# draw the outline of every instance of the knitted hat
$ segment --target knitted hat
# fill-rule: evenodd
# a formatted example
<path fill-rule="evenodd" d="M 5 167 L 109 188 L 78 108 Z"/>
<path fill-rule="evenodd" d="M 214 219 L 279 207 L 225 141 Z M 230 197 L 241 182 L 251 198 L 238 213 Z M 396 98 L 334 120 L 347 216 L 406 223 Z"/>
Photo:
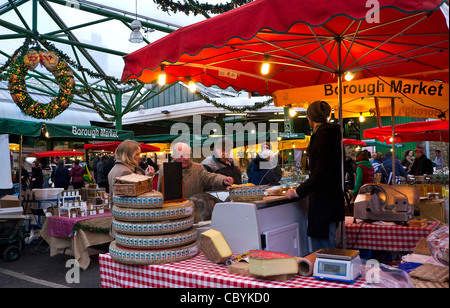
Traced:
<path fill-rule="evenodd" d="M 328 118 L 331 112 L 331 108 L 329 104 L 323 101 L 315 101 L 308 107 L 307 112 L 307 117 L 311 120 L 317 123 L 322 123 L 327 122 L 327 118 Z"/>
<path fill-rule="evenodd" d="M 418 146 L 415 148 L 415 151 L 419 151 L 423 153 L 424 153 L 424 149 L 422 147 Z"/>

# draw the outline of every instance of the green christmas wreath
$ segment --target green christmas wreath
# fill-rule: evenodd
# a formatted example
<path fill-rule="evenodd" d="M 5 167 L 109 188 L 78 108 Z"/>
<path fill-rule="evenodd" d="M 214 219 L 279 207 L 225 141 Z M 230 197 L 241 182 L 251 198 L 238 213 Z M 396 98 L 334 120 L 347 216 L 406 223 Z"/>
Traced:
<path fill-rule="evenodd" d="M 10 68 L 10 77 L 8 81 L 8 87 L 13 100 L 26 115 L 39 119 L 51 119 L 62 113 L 70 105 L 74 95 L 75 82 L 73 77 L 73 73 L 66 62 L 62 61 L 56 53 L 38 48 L 25 48 L 19 55 L 13 58 Z M 27 90 L 25 79 L 29 70 L 33 71 L 39 64 L 45 67 L 52 73 L 60 87 L 58 95 L 47 104 L 40 103 L 32 99 Z"/>

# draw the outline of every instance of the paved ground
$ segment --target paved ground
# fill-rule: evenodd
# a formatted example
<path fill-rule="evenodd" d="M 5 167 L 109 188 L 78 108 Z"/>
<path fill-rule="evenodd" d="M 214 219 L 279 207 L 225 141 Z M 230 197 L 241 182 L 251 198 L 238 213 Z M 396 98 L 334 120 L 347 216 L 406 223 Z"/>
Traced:
<path fill-rule="evenodd" d="M 77 271 L 73 266 L 73 257 L 68 254 L 51 257 L 48 251 L 44 253 L 36 251 L 37 241 L 34 241 L 31 245 L 27 245 L 24 249 L 21 257 L 15 261 L 9 262 L 4 259 L 2 253 L 0 256 L 0 288 L 100 288 L 101 284 L 99 270 L 98 255 L 91 255 L 91 264 L 87 270 L 81 270 Z M 108 250 L 106 245 L 101 247 L 95 247 L 104 251 Z M 39 250 L 45 250 L 46 244 L 39 246 Z"/>

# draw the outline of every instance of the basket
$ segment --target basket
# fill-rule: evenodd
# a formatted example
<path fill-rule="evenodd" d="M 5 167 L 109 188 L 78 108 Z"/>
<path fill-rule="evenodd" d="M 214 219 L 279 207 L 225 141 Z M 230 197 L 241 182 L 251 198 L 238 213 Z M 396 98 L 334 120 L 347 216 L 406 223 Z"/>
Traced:
<path fill-rule="evenodd" d="M 243 186 L 239 187 L 230 187 L 229 190 L 229 196 L 231 201 L 240 201 L 244 202 L 249 201 L 258 201 L 263 200 L 264 196 L 265 188 L 266 190 L 267 186 Z"/>
<path fill-rule="evenodd" d="M 115 178 L 115 182 L 113 186 L 113 194 L 116 196 L 130 196 L 134 197 L 152 190 L 153 188 L 153 182 L 152 177 L 142 175 L 134 174 Z"/>

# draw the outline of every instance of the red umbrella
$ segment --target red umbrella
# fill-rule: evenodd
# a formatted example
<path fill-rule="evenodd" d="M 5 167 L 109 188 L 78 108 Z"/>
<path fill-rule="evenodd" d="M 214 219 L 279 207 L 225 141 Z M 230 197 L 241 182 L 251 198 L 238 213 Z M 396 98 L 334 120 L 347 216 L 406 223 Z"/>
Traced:
<path fill-rule="evenodd" d="M 224 88 L 231 86 L 237 90 L 244 89 L 262 94 L 272 94 L 275 90 L 335 82 L 337 77 L 348 71 L 357 73 L 357 79 L 375 76 L 392 76 L 432 80 L 439 79 L 448 82 L 448 45 L 449 33 L 444 16 L 438 7 L 445 1 L 439 0 L 378 0 L 379 8 L 366 6 L 366 1 L 336 0 L 332 1 L 268 0 L 256 0 L 246 5 L 195 24 L 184 27 L 124 57 L 125 65 L 122 76 L 123 81 L 135 78 L 147 83 L 155 81 L 163 68 L 166 75 L 167 84 L 181 80 L 187 83 L 191 80 L 208 86 L 215 85 Z M 261 64 L 266 60 L 272 65 L 268 75 L 261 75 Z"/>
<path fill-rule="evenodd" d="M 431 121 L 413 122 L 395 125 L 395 143 L 401 143 L 423 141 L 442 141 L 449 142 L 449 121 L 435 120 L 437 121 Z M 381 142 L 385 142 L 387 144 L 392 144 L 392 126 L 383 126 L 385 127 L 377 128 L 379 127 L 364 130 L 363 135 L 363 139 L 375 139 Z"/>
<path fill-rule="evenodd" d="M 343 138 L 343 142 L 344 146 L 354 146 L 352 145 L 361 146 L 366 146 L 366 143 L 362 141 L 354 139 Z"/>
<path fill-rule="evenodd" d="M 39 157 L 37 158 L 46 157 L 55 157 L 60 156 L 64 157 L 71 156 L 84 156 L 85 154 L 84 152 L 78 151 L 43 151 L 41 152 L 35 152 L 28 154 L 28 157 Z"/>
<path fill-rule="evenodd" d="M 121 142 L 119 141 L 114 141 L 110 142 L 102 142 L 90 144 L 85 144 L 84 147 L 86 149 L 93 149 L 114 152 Z M 148 144 L 140 143 L 142 152 L 155 152 L 160 151 L 160 148 L 153 146 Z"/>

